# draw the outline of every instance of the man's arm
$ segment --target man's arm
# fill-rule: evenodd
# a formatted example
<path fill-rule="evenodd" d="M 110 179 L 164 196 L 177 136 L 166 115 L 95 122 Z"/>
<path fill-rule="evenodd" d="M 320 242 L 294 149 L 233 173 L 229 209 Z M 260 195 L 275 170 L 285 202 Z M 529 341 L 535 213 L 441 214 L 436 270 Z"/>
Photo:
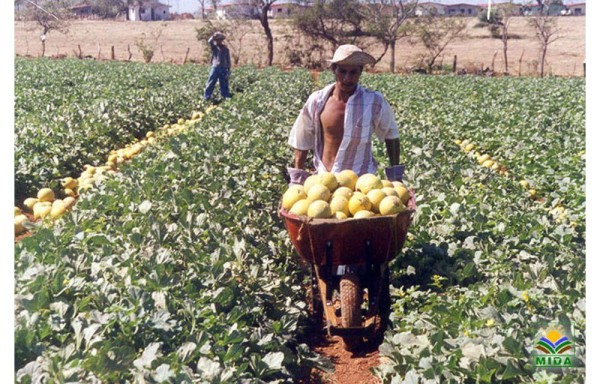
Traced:
<path fill-rule="evenodd" d="M 397 139 L 387 139 L 385 140 L 386 148 L 390 166 L 395 166 L 400 164 L 399 160 L 400 154 L 400 142 L 399 138 L 395 138 Z"/>
<path fill-rule="evenodd" d="M 300 169 L 304 169 L 305 167 L 305 163 L 307 158 L 308 150 L 301 150 L 295 149 L 294 154 L 294 168 Z"/>

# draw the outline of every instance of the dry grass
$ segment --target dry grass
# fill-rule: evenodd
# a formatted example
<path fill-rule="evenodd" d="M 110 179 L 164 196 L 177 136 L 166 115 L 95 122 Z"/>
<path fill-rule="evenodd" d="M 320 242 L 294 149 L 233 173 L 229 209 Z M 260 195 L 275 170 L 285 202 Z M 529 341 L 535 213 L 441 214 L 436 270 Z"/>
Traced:
<path fill-rule="evenodd" d="M 165 62 L 182 63 L 189 47 L 188 61 L 204 62 L 204 43 L 197 40 L 195 28 L 202 26 L 201 19 L 164 22 L 92 21 L 73 21 L 67 34 L 55 32 L 48 33 L 46 56 L 76 56 L 80 45 L 83 55 L 103 59 L 110 59 L 113 46 L 116 60 L 125 60 L 129 58 L 128 45 L 132 60 L 143 61 L 142 55 L 135 45 L 136 39 L 144 39 L 145 43 L 155 47 L 153 62 Z M 546 73 L 561 76 L 583 76 L 583 63 L 585 59 L 585 17 L 561 17 L 558 21 L 560 39 L 549 46 Z M 450 44 L 444 52 L 443 64 L 451 64 L 455 54 L 458 59 L 458 68 L 493 68 L 500 73 L 503 69 L 502 46 L 501 40 L 491 38 L 487 29 L 475 27 L 476 17 L 468 20 L 468 37 Z M 534 33 L 524 17 L 514 17 L 511 22 L 509 32 L 521 38 L 509 41 L 509 70 L 510 74 L 532 75 L 536 73 L 539 54 L 538 44 Z M 253 21 L 250 30 L 242 42 L 240 64 L 252 63 L 258 66 L 266 65 L 266 49 L 262 30 L 257 21 Z M 34 24 L 15 21 L 15 54 L 20 55 L 39 56 L 41 52 L 39 33 Z M 272 24 L 275 38 L 275 64 L 285 67 L 289 66 L 286 52 L 290 43 L 291 29 L 285 20 L 273 20 Z M 396 49 L 396 67 L 401 71 L 414 66 L 421 49 L 401 40 Z M 387 71 L 389 67 L 389 52 L 376 67 L 375 71 Z M 229 45 L 236 49 L 237 42 L 230 40 Z M 375 55 L 380 52 L 375 46 L 371 51 Z"/>

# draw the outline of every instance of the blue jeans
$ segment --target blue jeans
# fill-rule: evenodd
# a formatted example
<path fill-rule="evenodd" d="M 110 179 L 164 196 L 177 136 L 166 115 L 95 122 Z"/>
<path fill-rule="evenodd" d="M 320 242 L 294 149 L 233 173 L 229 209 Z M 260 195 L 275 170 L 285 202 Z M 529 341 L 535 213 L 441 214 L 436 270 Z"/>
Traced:
<path fill-rule="evenodd" d="M 211 67 L 205 89 L 204 94 L 205 100 L 209 100 L 211 97 L 215 87 L 217 81 L 219 81 L 220 90 L 222 97 L 227 98 L 231 97 L 229 90 L 229 82 L 227 77 L 228 71 L 226 68 L 220 67 Z"/>

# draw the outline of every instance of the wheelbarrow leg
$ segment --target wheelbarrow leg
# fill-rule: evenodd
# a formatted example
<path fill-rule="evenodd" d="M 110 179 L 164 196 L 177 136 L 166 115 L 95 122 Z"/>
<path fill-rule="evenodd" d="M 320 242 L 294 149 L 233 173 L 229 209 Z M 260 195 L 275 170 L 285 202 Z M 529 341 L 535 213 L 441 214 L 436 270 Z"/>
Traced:
<path fill-rule="evenodd" d="M 319 286 L 318 275 L 316 269 L 318 267 L 313 265 L 311 268 L 311 302 L 312 318 L 316 326 L 319 327 L 321 326 L 323 319 L 323 304 L 320 292 L 319 291 Z"/>

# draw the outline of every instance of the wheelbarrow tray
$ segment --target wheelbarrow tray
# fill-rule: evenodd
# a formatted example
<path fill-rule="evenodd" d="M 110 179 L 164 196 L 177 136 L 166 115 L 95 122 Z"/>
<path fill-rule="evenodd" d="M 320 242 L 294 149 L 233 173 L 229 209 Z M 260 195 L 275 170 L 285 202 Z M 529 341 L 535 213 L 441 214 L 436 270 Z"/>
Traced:
<path fill-rule="evenodd" d="M 318 219 L 294 215 L 281 208 L 279 212 L 283 218 L 287 231 L 298 254 L 306 261 L 316 266 L 360 264 L 366 262 L 366 257 L 370 257 L 369 263 L 387 263 L 399 254 L 405 241 L 407 232 L 415 209 L 414 195 L 411 190 L 411 197 L 407 205 L 409 209 L 398 214 L 356 219 L 351 218 L 342 220 L 334 219 Z M 331 260 L 327 260 L 329 253 Z"/>

